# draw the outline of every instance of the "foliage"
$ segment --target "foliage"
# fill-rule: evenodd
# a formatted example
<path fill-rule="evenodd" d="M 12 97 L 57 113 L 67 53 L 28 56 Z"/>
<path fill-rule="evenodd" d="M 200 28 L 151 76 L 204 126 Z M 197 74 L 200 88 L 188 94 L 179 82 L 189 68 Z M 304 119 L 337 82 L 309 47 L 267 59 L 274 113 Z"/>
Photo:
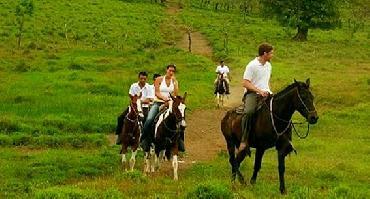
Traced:
<path fill-rule="evenodd" d="M 278 21 L 284 25 L 287 25 L 298 28 L 298 32 L 294 38 L 297 40 L 306 40 L 307 38 L 308 29 L 317 27 L 322 28 L 330 28 L 339 23 L 338 10 L 334 0 L 263 0 L 262 2 L 264 11 L 267 15 L 274 16 L 278 19 Z"/>

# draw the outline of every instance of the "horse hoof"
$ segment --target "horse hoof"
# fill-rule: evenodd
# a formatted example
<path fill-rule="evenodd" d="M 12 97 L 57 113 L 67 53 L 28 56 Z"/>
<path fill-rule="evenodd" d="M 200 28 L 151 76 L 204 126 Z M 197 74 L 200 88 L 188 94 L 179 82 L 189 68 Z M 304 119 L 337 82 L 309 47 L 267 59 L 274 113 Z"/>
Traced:
<path fill-rule="evenodd" d="M 255 179 L 251 179 L 250 182 L 252 185 L 256 184 L 256 180 Z"/>
<path fill-rule="evenodd" d="M 280 191 L 282 195 L 286 195 L 287 193 L 286 189 L 284 188 L 285 189 L 280 189 Z"/>

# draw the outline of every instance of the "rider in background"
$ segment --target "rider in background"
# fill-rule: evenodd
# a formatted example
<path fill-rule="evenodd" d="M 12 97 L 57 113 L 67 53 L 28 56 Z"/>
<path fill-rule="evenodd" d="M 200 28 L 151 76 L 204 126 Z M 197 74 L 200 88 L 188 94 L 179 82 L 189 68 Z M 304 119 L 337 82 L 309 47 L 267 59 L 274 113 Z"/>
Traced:
<path fill-rule="evenodd" d="M 138 113 L 142 120 L 145 118 L 145 113 L 147 113 L 151 102 L 153 100 L 150 87 L 147 81 L 148 74 L 144 71 L 138 73 L 138 82 L 133 83 L 130 87 L 129 92 L 130 102 L 136 94 L 136 96 L 141 96 L 139 101 L 137 101 L 138 109 L 139 113 Z M 123 124 L 124 118 L 127 114 L 129 110 L 128 106 L 125 110 L 117 119 L 116 135 L 118 135 L 117 137 L 116 144 L 121 144 L 121 137 L 120 139 L 121 132 L 123 128 Z"/>
<path fill-rule="evenodd" d="M 221 76 L 222 75 L 226 82 L 226 94 L 230 94 L 229 90 L 229 86 L 230 80 L 231 79 L 229 73 L 230 71 L 228 66 L 224 65 L 224 61 L 222 60 L 221 59 L 220 64 L 221 65 L 217 66 L 215 73 L 216 71 L 217 76 L 214 82 L 215 88 L 214 94 L 217 94 L 217 82 Z"/>

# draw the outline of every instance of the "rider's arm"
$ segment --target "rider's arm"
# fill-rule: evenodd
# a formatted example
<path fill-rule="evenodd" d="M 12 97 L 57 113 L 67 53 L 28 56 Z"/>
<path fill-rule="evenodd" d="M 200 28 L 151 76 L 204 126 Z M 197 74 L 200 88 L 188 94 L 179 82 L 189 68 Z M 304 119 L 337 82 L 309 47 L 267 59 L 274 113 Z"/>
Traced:
<path fill-rule="evenodd" d="M 178 81 L 175 79 L 173 79 L 174 83 L 174 90 L 173 95 L 176 96 L 177 96 L 179 92 Z"/>
<path fill-rule="evenodd" d="M 162 81 L 165 77 L 161 76 L 163 77 L 159 77 L 155 80 L 154 84 L 155 88 L 155 95 L 156 97 L 165 101 L 166 101 L 170 100 L 165 96 L 161 95 L 160 90 L 159 88 Z"/>
<path fill-rule="evenodd" d="M 249 91 L 255 92 L 263 96 L 267 95 L 268 94 L 264 91 L 259 89 L 253 85 L 250 81 L 251 80 L 245 79 L 243 79 L 243 87 L 247 89 Z"/>

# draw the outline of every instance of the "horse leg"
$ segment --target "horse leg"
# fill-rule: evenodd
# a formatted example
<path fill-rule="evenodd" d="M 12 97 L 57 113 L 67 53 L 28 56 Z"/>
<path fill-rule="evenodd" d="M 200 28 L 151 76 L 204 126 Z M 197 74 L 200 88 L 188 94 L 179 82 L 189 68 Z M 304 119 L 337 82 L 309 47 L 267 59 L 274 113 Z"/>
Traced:
<path fill-rule="evenodd" d="M 151 172 L 155 172 L 155 166 L 154 164 L 157 158 L 155 151 L 156 150 L 152 147 L 151 146 L 150 153 L 150 158 L 151 156 L 150 161 L 150 170 Z"/>
<path fill-rule="evenodd" d="M 144 172 L 145 174 L 150 172 L 150 154 L 149 152 L 145 152 L 144 161 L 145 159 Z"/>
<path fill-rule="evenodd" d="M 172 163 L 173 168 L 174 172 L 174 180 L 177 181 L 178 179 L 178 144 L 176 143 L 172 149 L 173 152 Z"/>
<path fill-rule="evenodd" d="M 132 153 L 130 161 L 130 171 L 133 171 L 134 169 L 135 164 L 136 160 L 136 158 L 137 150 L 132 150 Z"/>
<path fill-rule="evenodd" d="M 155 167 L 158 171 L 159 170 L 161 161 L 163 161 L 164 157 L 164 152 L 166 151 L 162 150 L 161 150 L 157 156 L 159 157 L 157 159 L 156 157 Z"/>
<path fill-rule="evenodd" d="M 220 95 L 217 91 L 216 96 L 217 106 L 219 109 L 220 105 Z"/>
<path fill-rule="evenodd" d="M 227 141 L 227 145 L 229 156 L 229 162 L 232 168 L 232 182 L 234 182 L 236 178 L 236 175 L 237 171 L 236 173 L 235 160 L 235 146 L 231 140 L 229 140 Z"/>
<path fill-rule="evenodd" d="M 282 150 L 279 150 L 278 153 L 278 166 L 279 176 L 280 186 L 280 190 L 281 194 L 286 194 L 285 182 L 284 178 L 285 168 L 285 156 Z"/>
<path fill-rule="evenodd" d="M 247 154 L 247 153 L 246 149 L 243 149 L 238 151 L 234 165 L 237 176 L 238 175 L 240 183 L 245 184 L 245 181 L 243 176 L 240 171 L 240 165 L 241 163 L 245 158 Z"/>
<path fill-rule="evenodd" d="M 126 162 L 127 162 L 126 158 L 126 154 L 122 153 L 121 156 L 122 156 L 121 158 L 122 170 L 123 168 L 126 172 L 127 171 Z"/>
<path fill-rule="evenodd" d="M 255 184 L 256 182 L 257 175 L 261 167 L 261 164 L 262 158 L 264 154 L 265 150 L 263 149 L 257 148 L 256 151 L 256 153 L 254 165 L 254 170 L 253 175 L 250 181 L 251 184 Z"/>
<path fill-rule="evenodd" d="M 123 168 L 126 172 L 127 170 L 127 162 L 126 158 L 127 148 L 126 144 L 123 143 L 122 145 L 121 152 L 121 162 L 122 170 Z"/>

